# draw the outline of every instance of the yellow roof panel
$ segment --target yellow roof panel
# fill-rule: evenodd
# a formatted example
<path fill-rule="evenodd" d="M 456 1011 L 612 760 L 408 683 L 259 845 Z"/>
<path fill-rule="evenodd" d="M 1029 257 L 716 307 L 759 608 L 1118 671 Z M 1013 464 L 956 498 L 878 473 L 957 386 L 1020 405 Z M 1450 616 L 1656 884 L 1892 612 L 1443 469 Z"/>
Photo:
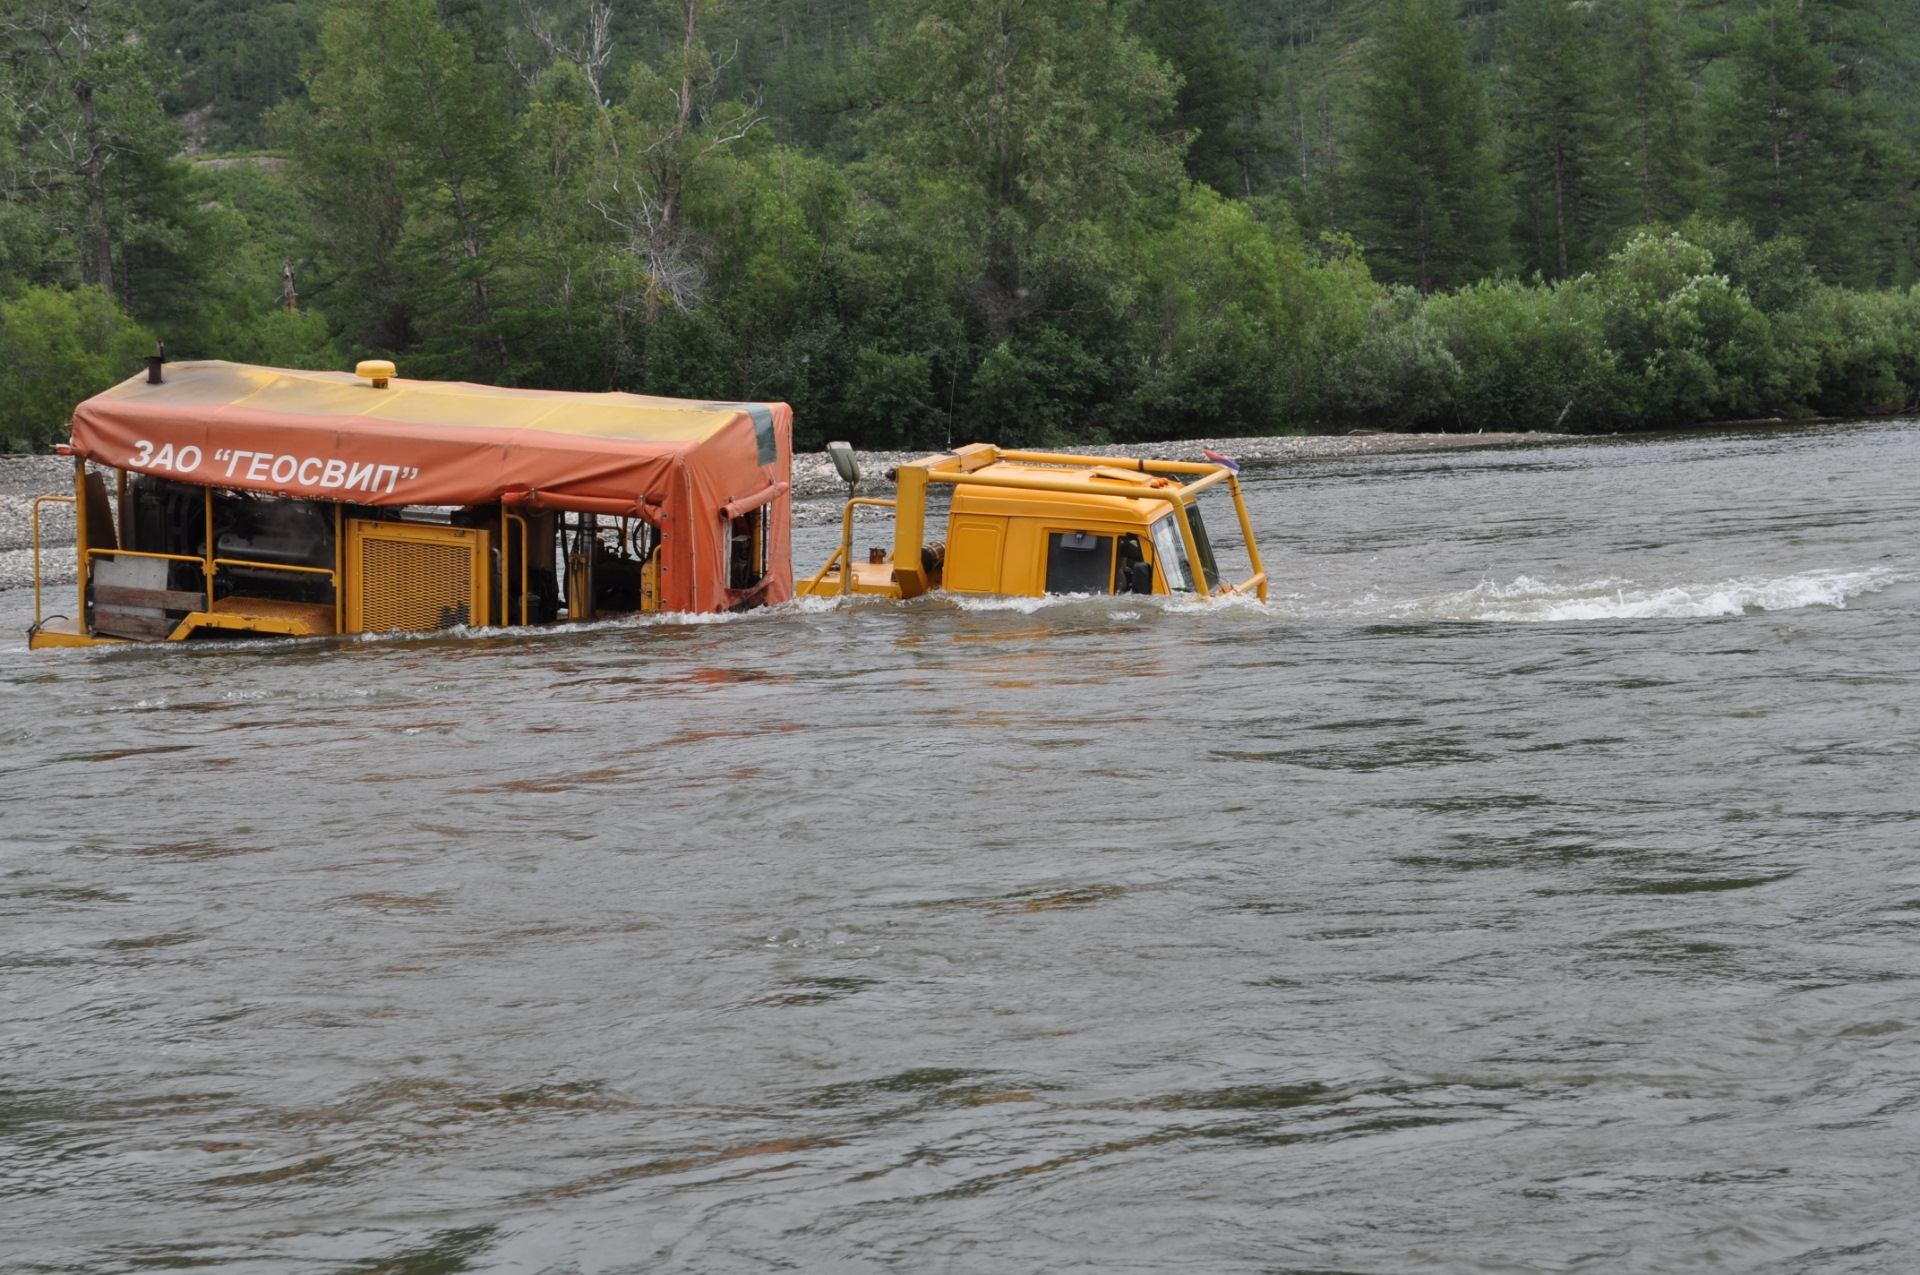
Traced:
<path fill-rule="evenodd" d="M 1125 523 L 1149 523 L 1170 510 L 1171 499 L 1145 483 L 1146 476 L 1111 469 L 1077 468 L 996 461 L 974 472 L 984 475 L 1038 478 L 1087 488 L 1083 494 L 1074 492 L 1038 491 L 964 483 L 954 483 L 953 507 L 958 511 L 988 514 L 1009 514 L 1018 506 L 1019 517 L 1075 509 Z M 1142 492 L 1157 493 L 1142 498 Z"/>

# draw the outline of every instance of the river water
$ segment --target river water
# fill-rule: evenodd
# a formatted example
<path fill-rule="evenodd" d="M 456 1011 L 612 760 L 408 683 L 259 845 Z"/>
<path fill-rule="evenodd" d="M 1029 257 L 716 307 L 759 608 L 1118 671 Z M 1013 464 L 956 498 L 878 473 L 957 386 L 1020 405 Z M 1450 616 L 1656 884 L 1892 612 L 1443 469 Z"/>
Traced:
<path fill-rule="evenodd" d="M 757 1271 L 1912 1271 L 1920 1253 L 1920 425 L 1905 422 L 1326 462 L 1246 474 L 1275 586 L 1271 607 L 1169 608 L 1137 599 L 792 606 L 717 622 L 614 623 L 570 633 L 27 654 L 12 635 L 1 655 L 0 1264 L 10 1271 L 445 1272 Z M 810 569 L 836 532 L 810 529 L 798 557 Z M 18 591 L 0 599 L 10 635 L 31 609 Z"/>

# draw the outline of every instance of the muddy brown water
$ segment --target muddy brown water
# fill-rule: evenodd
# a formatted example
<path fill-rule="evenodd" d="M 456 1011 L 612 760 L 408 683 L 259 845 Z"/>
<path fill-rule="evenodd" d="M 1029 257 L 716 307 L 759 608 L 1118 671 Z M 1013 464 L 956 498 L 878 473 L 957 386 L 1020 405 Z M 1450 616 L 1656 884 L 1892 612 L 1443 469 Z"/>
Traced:
<path fill-rule="evenodd" d="M 608 623 L 574 632 L 28 654 L 19 640 L 31 595 L 0 594 L 0 820 L 0 1267 L 21 1272 L 1232 1271 L 1910 1271 L 1920 1244 L 1920 425 L 1905 421 L 1249 469 L 1250 502 L 1277 583 L 1270 606 L 1201 610 L 1129 599 L 792 606 L 717 622 Z M 797 557 L 811 567 L 837 533 L 806 529 Z"/>

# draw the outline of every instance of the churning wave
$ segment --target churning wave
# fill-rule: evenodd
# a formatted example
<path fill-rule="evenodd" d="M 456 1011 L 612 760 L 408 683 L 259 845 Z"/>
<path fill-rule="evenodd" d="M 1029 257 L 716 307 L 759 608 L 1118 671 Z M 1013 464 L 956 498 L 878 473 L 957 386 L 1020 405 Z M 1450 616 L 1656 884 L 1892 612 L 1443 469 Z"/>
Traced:
<path fill-rule="evenodd" d="M 1518 623 L 1622 619 L 1714 617 L 1822 606 L 1843 609 L 1848 600 L 1884 589 L 1904 577 L 1892 570 L 1879 568 L 1853 571 L 1817 571 L 1775 578 L 1744 577 L 1699 584 L 1647 585 L 1620 576 L 1562 585 L 1522 575 L 1507 583 L 1485 580 L 1466 590 L 1410 599 L 1395 599 L 1372 593 L 1349 601 L 1310 600 L 1298 594 L 1275 596 L 1271 608 L 1250 597 L 1221 598 L 1209 603 L 1190 598 L 1093 596 L 1078 594 L 1038 597 L 987 595 L 935 595 L 934 604 L 969 612 L 1007 612 L 1027 615 L 1055 608 L 1129 608 L 1113 617 L 1137 620 L 1144 609 L 1169 613 L 1240 611 L 1281 616 L 1419 621 L 1446 620 Z M 795 604 L 802 613 L 819 613 L 862 604 L 892 607 L 902 604 L 873 598 L 801 598 Z"/>
<path fill-rule="evenodd" d="M 1468 590 L 1395 604 L 1388 608 L 1399 619 L 1455 619 L 1495 622 L 1543 622 L 1618 619 L 1711 617 L 1788 610 L 1812 606 L 1844 608 L 1849 599 L 1884 589 L 1899 577 L 1893 570 L 1819 571 L 1774 578 L 1744 577 L 1709 583 L 1651 586 L 1616 577 L 1565 586 L 1520 575 L 1507 585 L 1487 580 Z"/>

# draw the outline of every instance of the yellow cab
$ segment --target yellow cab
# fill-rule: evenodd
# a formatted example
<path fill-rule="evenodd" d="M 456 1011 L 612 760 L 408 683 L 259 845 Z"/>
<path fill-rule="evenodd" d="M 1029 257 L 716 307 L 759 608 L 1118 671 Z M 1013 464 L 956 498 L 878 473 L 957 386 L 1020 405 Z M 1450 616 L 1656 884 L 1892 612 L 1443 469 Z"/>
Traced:
<path fill-rule="evenodd" d="M 1225 464 L 1113 458 L 999 448 L 978 443 L 901 466 L 893 472 L 896 498 L 851 497 L 843 513 L 841 545 L 817 573 L 795 584 L 798 596 L 865 594 L 904 599 L 933 592 L 1038 596 L 1050 594 L 1161 594 L 1209 600 L 1251 595 L 1265 602 L 1268 582 L 1236 473 Z M 1216 487 L 1230 495 L 1253 573 L 1238 583 L 1223 582 L 1197 498 Z M 867 562 L 853 560 L 853 522 L 859 505 L 894 509 L 894 548 L 872 551 Z M 952 489 L 944 539 L 927 541 L 929 492 L 942 486 Z M 859 467 L 848 445 L 835 442 L 828 451 L 849 488 L 859 481 Z"/>

